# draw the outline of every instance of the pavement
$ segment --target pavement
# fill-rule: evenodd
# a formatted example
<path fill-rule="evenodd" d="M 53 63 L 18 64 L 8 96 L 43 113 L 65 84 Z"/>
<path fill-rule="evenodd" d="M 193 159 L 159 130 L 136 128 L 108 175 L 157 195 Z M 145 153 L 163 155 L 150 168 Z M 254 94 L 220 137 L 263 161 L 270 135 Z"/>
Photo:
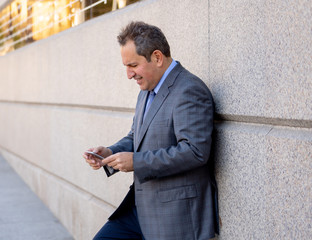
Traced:
<path fill-rule="evenodd" d="M 59 221 L 23 181 L 19 176 L 10 166 L 0 154 L 0 240 L 72 240 L 74 239 Z"/>

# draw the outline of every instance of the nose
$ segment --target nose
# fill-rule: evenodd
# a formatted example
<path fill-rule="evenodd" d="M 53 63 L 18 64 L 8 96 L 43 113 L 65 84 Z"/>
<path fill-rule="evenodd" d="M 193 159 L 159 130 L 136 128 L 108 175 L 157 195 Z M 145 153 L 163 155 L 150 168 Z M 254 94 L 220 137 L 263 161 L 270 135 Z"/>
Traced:
<path fill-rule="evenodd" d="M 135 72 L 133 71 L 128 67 L 127 68 L 127 75 L 128 79 L 130 79 L 134 77 L 135 76 Z"/>

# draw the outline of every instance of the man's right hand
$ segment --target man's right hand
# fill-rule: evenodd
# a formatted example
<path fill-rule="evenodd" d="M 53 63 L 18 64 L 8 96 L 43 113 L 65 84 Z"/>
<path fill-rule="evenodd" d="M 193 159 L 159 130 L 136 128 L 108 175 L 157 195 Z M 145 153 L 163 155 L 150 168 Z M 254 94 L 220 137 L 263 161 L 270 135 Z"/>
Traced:
<path fill-rule="evenodd" d="M 103 166 L 102 161 L 102 160 L 94 156 L 93 155 L 86 152 L 84 152 L 83 156 L 88 164 L 95 170 L 97 170 L 101 168 Z M 86 151 L 90 151 L 102 156 L 104 158 L 108 157 L 108 156 L 112 155 L 112 151 L 108 148 L 102 146 L 98 146 L 100 147 L 92 148 L 91 148 Z"/>

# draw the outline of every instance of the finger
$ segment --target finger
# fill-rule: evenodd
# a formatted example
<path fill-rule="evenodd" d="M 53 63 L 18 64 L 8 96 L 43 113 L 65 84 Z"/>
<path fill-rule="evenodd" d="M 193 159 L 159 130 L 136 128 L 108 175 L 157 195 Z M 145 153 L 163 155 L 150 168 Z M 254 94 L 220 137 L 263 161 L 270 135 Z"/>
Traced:
<path fill-rule="evenodd" d="M 92 168 L 96 167 L 100 168 L 101 166 L 102 165 L 98 162 L 93 163 L 89 164 Z"/>
<path fill-rule="evenodd" d="M 99 164 L 90 164 L 89 163 L 90 167 L 95 168 L 96 167 L 100 167 Z"/>
<path fill-rule="evenodd" d="M 96 166 L 92 167 L 94 170 L 97 170 L 101 168 L 101 166 Z"/>
<path fill-rule="evenodd" d="M 94 167 L 101 166 L 97 163 L 89 163 L 89 165 L 92 167 Z"/>
<path fill-rule="evenodd" d="M 101 146 L 97 147 L 92 149 L 93 152 L 101 155 L 100 153 L 102 152 L 103 147 Z"/>
<path fill-rule="evenodd" d="M 89 159 L 93 159 L 93 155 L 90 154 L 85 152 L 83 155 L 83 156 L 86 160 Z"/>
<path fill-rule="evenodd" d="M 88 159 L 88 157 L 87 153 L 85 153 L 82 155 L 84 159 Z"/>
<path fill-rule="evenodd" d="M 112 162 L 106 165 L 109 166 L 117 170 L 119 170 L 119 166 L 115 161 L 113 162 Z"/>
<path fill-rule="evenodd" d="M 87 157 L 86 161 L 87 163 L 92 164 L 96 163 L 96 161 L 92 159 L 88 159 Z"/>
<path fill-rule="evenodd" d="M 101 163 L 93 160 L 86 160 L 87 163 L 93 168 L 98 168 L 102 167 Z"/>
<path fill-rule="evenodd" d="M 90 158 L 94 157 L 92 155 L 87 152 L 94 152 L 94 149 L 96 148 L 90 148 L 85 152 L 83 153 L 83 157 L 86 158 L 90 159 Z"/>
<path fill-rule="evenodd" d="M 114 169 L 118 170 L 122 172 L 127 172 L 127 169 L 122 166 L 123 165 L 117 164 L 119 165 L 116 165 Z"/>
<path fill-rule="evenodd" d="M 115 162 L 114 161 L 116 160 L 116 155 L 114 155 L 116 154 L 112 155 L 108 157 L 106 157 L 106 158 L 102 160 L 102 163 L 103 165 L 107 165 L 112 166 L 108 164 Z"/>
<path fill-rule="evenodd" d="M 114 169 L 118 170 L 122 172 L 124 172 L 124 170 L 122 166 L 118 164 L 119 165 L 116 165 Z"/>
<path fill-rule="evenodd" d="M 116 170 L 120 170 L 120 167 L 122 167 L 118 164 L 115 163 L 113 164 L 106 165 L 109 166 Z"/>

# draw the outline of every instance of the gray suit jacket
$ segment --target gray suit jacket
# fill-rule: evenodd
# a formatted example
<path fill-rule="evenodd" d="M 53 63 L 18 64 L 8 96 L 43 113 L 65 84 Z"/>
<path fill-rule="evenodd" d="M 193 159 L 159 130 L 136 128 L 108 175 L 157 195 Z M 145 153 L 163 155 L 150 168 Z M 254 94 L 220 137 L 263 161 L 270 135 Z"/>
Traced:
<path fill-rule="evenodd" d="M 157 93 L 143 122 L 144 108 L 147 96 L 147 91 L 140 91 L 138 98 L 132 128 L 128 135 L 109 148 L 114 152 L 129 151 L 134 152 L 133 158 L 134 164 L 134 193 L 139 222 L 146 240 L 206 240 L 213 237 L 218 230 L 217 191 L 210 159 L 213 124 L 213 100 L 210 92 L 206 85 L 197 77 L 189 72 L 179 64 L 172 70 Z M 120 207 L 111 217 L 112 218 L 128 206 L 134 203 L 133 195 L 128 194 Z"/>

